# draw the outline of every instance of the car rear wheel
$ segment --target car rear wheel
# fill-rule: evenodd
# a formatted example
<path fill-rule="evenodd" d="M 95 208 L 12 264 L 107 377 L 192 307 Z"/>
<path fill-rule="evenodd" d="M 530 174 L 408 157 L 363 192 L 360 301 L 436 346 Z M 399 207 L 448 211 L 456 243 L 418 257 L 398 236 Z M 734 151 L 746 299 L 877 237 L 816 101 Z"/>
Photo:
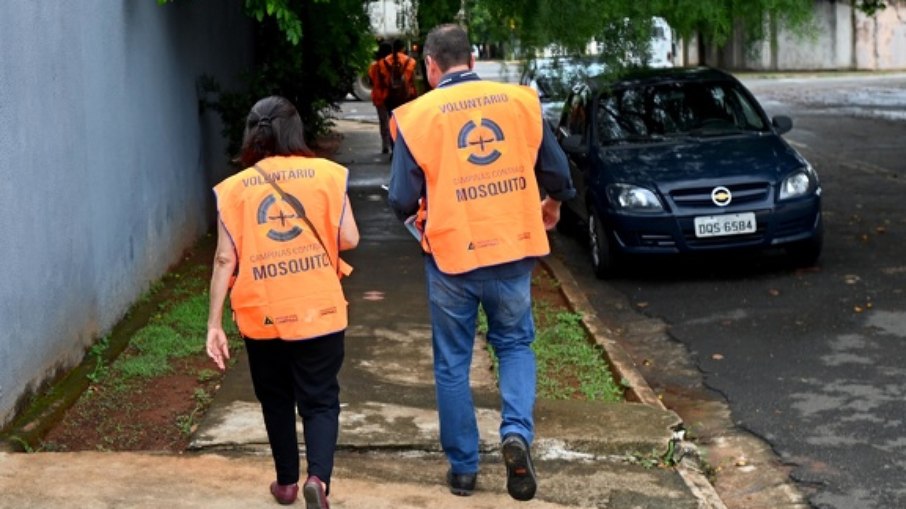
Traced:
<path fill-rule="evenodd" d="M 617 256 L 613 249 L 611 240 L 600 218 L 599 214 L 590 207 L 588 222 L 588 237 L 591 255 L 592 264 L 595 275 L 600 279 L 606 279 L 614 276 L 615 271 L 617 264 Z"/>

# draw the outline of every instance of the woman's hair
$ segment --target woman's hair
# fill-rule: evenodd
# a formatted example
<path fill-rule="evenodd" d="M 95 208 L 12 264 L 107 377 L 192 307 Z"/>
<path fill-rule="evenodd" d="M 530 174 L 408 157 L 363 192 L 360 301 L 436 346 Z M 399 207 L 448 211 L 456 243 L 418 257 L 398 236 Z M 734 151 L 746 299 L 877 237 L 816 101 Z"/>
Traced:
<path fill-rule="evenodd" d="M 238 159 L 244 167 L 250 167 L 266 157 L 296 155 L 312 157 L 314 153 L 305 145 L 303 124 L 297 110 L 291 102 L 281 96 L 271 96 L 259 100 L 252 108 L 246 120 L 243 140 Z"/>

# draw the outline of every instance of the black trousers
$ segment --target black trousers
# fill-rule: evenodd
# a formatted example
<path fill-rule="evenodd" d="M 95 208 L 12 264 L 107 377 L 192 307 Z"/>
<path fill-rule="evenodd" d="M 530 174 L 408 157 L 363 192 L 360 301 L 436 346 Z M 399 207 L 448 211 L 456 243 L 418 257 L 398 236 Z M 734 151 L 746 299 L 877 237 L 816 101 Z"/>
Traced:
<path fill-rule="evenodd" d="M 295 414 L 297 410 L 302 419 L 308 476 L 315 475 L 329 485 L 338 435 L 340 408 L 338 374 L 344 358 L 344 330 L 321 337 L 298 341 L 244 339 L 254 390 L 261 406 L 277 475 L 277 482 L 284 485 L 298 482 L 300 478 L 299 450 Z"/>

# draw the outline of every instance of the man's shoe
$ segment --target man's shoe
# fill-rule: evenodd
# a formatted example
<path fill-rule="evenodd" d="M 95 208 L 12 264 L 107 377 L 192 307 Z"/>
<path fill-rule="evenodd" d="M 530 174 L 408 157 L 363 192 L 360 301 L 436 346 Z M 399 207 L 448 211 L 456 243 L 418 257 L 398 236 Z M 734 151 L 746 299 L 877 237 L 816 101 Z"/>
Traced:
<path fill-rule="evenodd" d="M 316 476 L 309 476 L 303 486 L 303 496 L 306 503 L 306 509 L 329 509 L 329 506 L 322 481 Z"/>
<path fill-rule="evenodd" d="M 447 482 L 450 490 L 454 495 L 463 496 L 470 496 L 474 491 L 477 479 L 477 473 L 459 474 L 454 474 L 451 469 L 447 473 Z"/>
<path fill-rule="evenodd" d="M 502 455 L 507 469 L 507 490 L 510 496 L 516 500 L 527 501 L 534 497 L 537 487 L 537 482 L 534 468 L 527 443 L 520 435 L 510 434 L 504 438 L 502 445 Z"/>
<path fill-rule="evenodd" d="M 383 147 L 381 153 L 384 154 L 388 154 L 390 151 L 390 149 L 386 147 Z"/>
<path fill-rule="evenodd" d="M 294 503 L 297 498 L 299 488 L 297 483 L 286 485 L 281 485 L 275 481 L 270 484 L 270 492 L 279 504 L 284 505 L 289 505 Z"/>

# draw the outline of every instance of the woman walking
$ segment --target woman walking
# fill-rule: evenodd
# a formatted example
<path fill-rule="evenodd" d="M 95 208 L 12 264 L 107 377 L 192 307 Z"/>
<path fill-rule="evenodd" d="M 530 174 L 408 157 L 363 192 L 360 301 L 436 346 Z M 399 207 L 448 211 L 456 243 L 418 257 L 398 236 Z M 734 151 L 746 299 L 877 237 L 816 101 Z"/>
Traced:
<path fill-rule="evenodd" d="M 230 356 L 222 324 L 223 305 L 229 292 L 233 316 L 245 343 L 254 391 L 260 403 L 277 476 L 269 488 L 279 504 L 291 504 L 298 498 L 300 463 L 295 411 L 302 417 L 308 469 L 302 492 L 307 509 L 326 509 L 338 432 L 339 386 L 337 378 L 344 356 L 344 335 L 347 324 L 347 306 L 339 280 L 352 269 L 339 258 L 340 251 L 357 246 L 359 235 L 346 192 L 348 169 L 313 155 L 304 142 L 302 122 L 295 107 L 283 97 L 271 96 L 258 101 L 248 114 L 240 158 L 245 169 L 214 187 L 218 208 L 218 238 L 212 276 L 206 352 L 222 371 Z"/>

